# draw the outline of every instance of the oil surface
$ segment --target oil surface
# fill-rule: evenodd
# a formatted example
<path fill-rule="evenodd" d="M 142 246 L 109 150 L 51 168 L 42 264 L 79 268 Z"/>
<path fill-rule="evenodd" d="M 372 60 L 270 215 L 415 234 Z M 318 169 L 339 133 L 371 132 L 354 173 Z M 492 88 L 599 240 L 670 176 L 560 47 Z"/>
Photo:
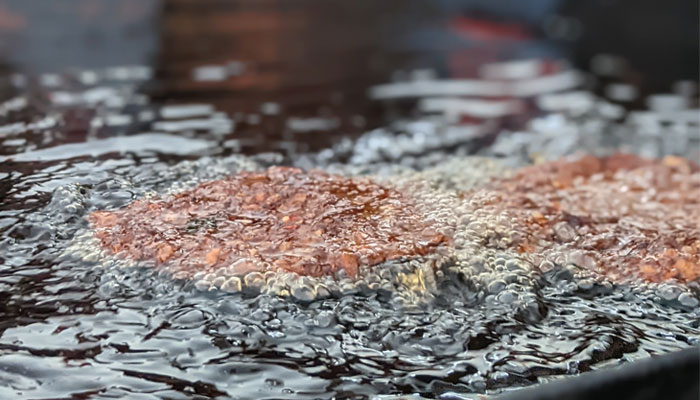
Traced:
<path fill-rule="evenodd" d="M 697 284 L 671 284 L 621 283 L 591 274 L 565 261 L 545 272 L 509 249 L 472 240 L 490 229 L 470 222 L 464 210 L 449 209 L 460 194 L 487 181 L 486 176 L 503 174 L 506 168 L 485 158 L 445 158 L 424 168 L 375 164 L 360 168 L 379 177 L 421 178 L 427 187 L 414 189 L 432 197 L 432 219 L 452 223 L 463 229 L 454 236 L 463 253 L 454 264 L 438 273 L 428 302 L 392 295 L 396 288 L 374 289 L 370 282 L 309 303 L 271 293 L 253 294 L 200 290 L 194 284 L 148 268 L 118 266 L 106 260 L 95 242 L 82 241 L 78 233 L 90 228 L 87 217 L 96 210 L 116 209 L 155 193 L 176 192 L 270 162 L 264 157 L 203 157 L 192 161 L 135 152 L 118 156 L 80 157 L 51 161 L 5 161 L 4 183 L 2 261 L 2 392 L 7 397 L 53 398 L 71 396 L 103 398 L 127 396 L 146 398 L 286 398 L 368 397 L 377 394 L 414 394 L 450 398 L 531 384 L 555 376 L 571 374 L 699 344 Z M 326 169 L 352 174 L 358 172 L 356 166 L 336 164 Z"/>
<path fill-rule="evenodd" d="M 684 106 L 632 112 L 581 87 L 581 81 L 567 63 L 548 60 L 480 65 L 485 74 L 456 86 L 465 91 L 482 90 L 468 100 L 437 98 L 456 83 L 411 67 L 436 56 L 422 47 L 406 56 L 405 42 L 395 38 L 373 73 L 359 72 L 361 65 L 337 63 L 317 75 L 304 64 L 287 71 L 264 46 L 239 49 L 253 58 L 273 57 L 252 71 L 239 64 L 182 53 L 177 43 L 165 46 L 158 80 L 149 66 L 120 66 L 29 74 L 2 70 L 0 114 L 0 398 L 136 398 L 140 399 L 387 398 L 406 396 L 447 399 L 473 398 L 700 345 L 700 289 L 693 265 L 697 266 L 697 227 L 679 217 L 654 236 L 661 213 L 697 213 L 698 171 L 684 160 L 696 160 L 699 142 L 696 104 L 680 95 L 656 100 Z M 121 257 L 103 246 L 95 232 L 101 216 L 119 215 L 124 225 L 120 235 L 138 232 L 143 240 L 151 227 L 133 204 L 154 204 L 180 196 L 193 204 L 197 189 L 258 175 L 279 167 L 322 170 L 313 179 L 335 176 L 344 192 L 354 190 L 348 182 L 363 182 L 381 208 L 384 199 L 412 199 L 395 212 L 342 203 L 352 211 L 327 225 L 352 237 L 350 223 L 364 225 L 369 236 L 399 244 L 401 257 L 388 256 L 380 246 L 376 260 L 357 260 L 357 276 L 340 272 L 355 267 L 331 245 L 324 248 L 336 273 L 299 275 L 289 266 L 230 280 L 239 273 L 223 263 L 220 274 L 175 274 L 166 268 L 153 268 L 153 257 Z M 552 173 L 550 164 L 526 166 L 581 152 L 608 157 L 619 150 L 656 159 L 651 167 L 617 175 Z M 357 59 L 374 55 L 371 38 L 391 31 L 368 31 L 355 42 L 344 26 L 329 27 L 326 9 L 313 20 L 338 34 L 332 47 L 321 38 L 309 60 L 324 59 L 335 46 L 354 49 Z M 477 26 L 518 54 L 550 54 L 548 46 L 523 40 L 524 30 Z M 616 193 L 619 182 L 629 187 L 615 207 L 624 208 L 628 218 L 608 224 L 603 214 L 617 210 L 595 205 Z M 174 237 L 205 232 L 216 236 L 216 219 L 193 218 Z M 278 38 L 304 25 L 288 14 L 266 18 Z M 605 239 L 613 233 L 620 243 L 601 242 L 605 260 L 586 259 L 591 229 Z M 415 251 L 392 234 L 404 219 L 403 234 L 419 232 L 430 251 Z M 450 239 L 433 252 L 434 225 Z M 163 42 L 197 39 L 166 29 Z M 211 250 L 181 262 L 220 260 Z M 187 11 L 187 2 L 176 2 L 172 16 L 175 22 Z M 464 31 L 475 30 L 473 21 L 459 19 L 451 24 Z M 410 58 L 388 83 L 394 59 Z M 167 265 L 174 255 L 155 250 L 155 262 Z M 478 54 L 454 52 L 451 65 Z M 643 197 L 655 206 L 633 216 Z M 375 214 L 397 218 L 396 225 L 371 219 Z M 292 221 L 279 221 L 260 229 L 282 229 Z M 305 58 L 292 47 L 282 46 L 292 57 Z M 524 69 L 535 76 L 505 76 Z M 325 189 L 313 199 L 331 199 Z M 430 24 L 418 34 L 431 38 Z M 640 262 L 626 264 L 638 250 Z M 312 30 L 296 37 L 316 38 Z M 243 205 L 257 204 L 254 194 Z M 673 243 L 678 232 L 688 236 Z M 322 216 L 317 208 L 304 211 Z"/>
<path fill-rule="evenodd" d="M 2 390 L 7 397 L 49 398 L 67 396 L 167 398 L 228 396 L 238 398 L 318 398 L 419 393 L 429 397 L 458 393 L 473 393 L 534 383 L 551 375 L 571 374 L 699 344 L 697 292 L 684 285 L 624 284 L 583 274 L 574 266 L 557 266 L 546 272 L 537 272 L 516 253 L 492 248 L 468 252 L 457 265 L 444 270 L 433 300 L 416 304 L 406 303 L 388 292 L 362 288 L 305 304 L 273 293 L 251 295 L 198 290 L 191 284 L 146 268 L 112 266 L 99 258 L 63 254 L 75 232 L 88 226 L 87 217 L 92 210 L 119 206 L 179 179 L 213 178 L 234 168 L 223 161 L 204 160 L 178 163 L 121 161 L 66 162 L 51 175 L 51 183 L 60 178 L 62 184 L 49 195 L 32 194 L 33 182 L 9 196 L 37 206 L 4 208 L 3 274 Z M 42 171 L 25 177 L 40 180 Z M 120 181 L 129 176 L 128 190 Z"/>

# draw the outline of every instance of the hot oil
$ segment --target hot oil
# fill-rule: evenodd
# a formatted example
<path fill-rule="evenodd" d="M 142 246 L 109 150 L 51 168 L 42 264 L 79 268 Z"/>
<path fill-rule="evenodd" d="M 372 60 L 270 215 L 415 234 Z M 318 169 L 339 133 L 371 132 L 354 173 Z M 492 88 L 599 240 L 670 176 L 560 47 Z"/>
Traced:
<path fill-rule="evenodd" d="M 117 75 L 98 70 L 67 74 L 62 84 L 39 90 L 47 96 L 34 97 L 34 88 L 19 87 L 17 96 L 2 103 L 3 155 L 0 178 L 0 398 L 111 397 L 172 398 L 329 398 L 416 395 L 431 398 L 459 398 L 511 389 L 698 345 L 700 334 L 697 280 L 663 277 L 629 274 L 590 263 L 572 231 L 596 227 L 571 210 L 590 185 L 601 190 L 594 179 L 573 180 L 552 192 L 550 185 L 528 204 L 526 192 L 507 186 L 520 166 L 583 150 L 596 155 L 607 155 L 599 142 L 643 143 L 632 152 L 645 153 L 653 140 L 634 137 L 636 127 L 599 112 L 605 102 L 583 110 L 548 112 L 532 121 L 527 132 L 490 137 L 499 127 L 466 127 L 426 115 L 400 118 L 353 141 L 341 140 L 318 152 L 303 153 L 275 141 L 249 140 L 245 125 L 265 124 L 265 115 L 230 115 L 206 104 L 157 105 L 138 89 L 149 75 L 135 67 Z M 365 263 L 359 256 L 355 277 L 338 263 L 334 271 L 302 274 L 283 268 L 266 268 L 245 274 L 220 252 L 185 270 L 171 269 L 175 256 L 135 257 L 103 244 L 91 217 L 103 212 L 121 216 L 121 237 L 145 247 L 154 219 L 167 217 L 162 213 L 136 213 L 134 204 L 165 204 L 180 198 L 191 215 L 171 215 L 173 230 L 153 233 L 182 239 L 222 233 L 224 224 L 258 223 L 262 230 L 285 227 L 284 213 L 249 210 L 244 214 L 225 198 L 241 194 L 241 187 L 267 182 L 266 171 L 282 166 L 300 169 L 298 185 L 328 203 L 302 201 L 316 217 L 335 206 L 329 226 L 341 232 L 358 233 L 336 222 L 360 222 L 369 237 L 382 229 L 387 242 L 401 243 L 396 254 Z M 645 239 L 646 226 L 633 219 L 623 221 L 635 240 Z M 572 196 L 568 209 L 544 211 L 558 195 Z M 688 192 L 696 191 L 697 171 L 680 175 Z M 199 196 L 218 182 L 237 182 L 241 185 Z M 204 260 L 216 246 L 191 259 L 183 252 L 180 261 Z M 254 220 L 273 216 L 281 221 L 279 227 Z M 319 241 L 330 257 L 343 250 Z M 319 185 L 328 174 L 337 177 L 336 185 Z M 620 181 L 650 178 L 629 172 Z M 395 225 L 372 217 L 376 215 L 396 217 Z M 368 204 L 360 184 L 373 190 Z M 280 191 L 269 185 L 263 192 L 269 197 Z M 544 217 L 541 231 L 527 230 Z M 381 207 L 399 204 L 393 215 Z M 691 144 L 680 155 L 692 159 Z M 226 234 L 244 234 L 243 226 Z M 435 232 L 446 240 L 430 241 Z M 698 232 L 683 226 L 689 237 Z M 400 242 L 406 231 L 412 240 Z M 254 197 L 243 205 L 260 203 Z M 652 253 L 653 261 L 667 262 Z M 417 243 L 425 252 L 409 247 Z"/>
<path fill-rule="evenodd" d="M 487 176 L 505 171 L 500 165 L 483 171 L 484 160 L 467 158 L 446 161 L 451 174 L 442 167 L 375 177 L 411 194 L 426 221 L 448 227 L 454 236 L 454 251 L 438 261 L 417 257 L 381 263 L 360 271 L 356 281 L 343 276 L 320 282 L 283 273 L 268 278 L 269 291 L 232 293 L 199 285 L 134 261 L 128 265 L 105 252 L 98 242 L 84 235 L 92 229 L 86 220 L 92 211 L 125 207 L 136 199 L 157 198 L 153 192 L 177 192 L 202 182 L 225 178 L 243 168 L 257 168 L 253 159 L 237 157 L 178 162 L 122 160 L 117 167 L 111 160 L 66 162 L 56 172 L 45 176 L 58 186 L 50 197 L 38 197 L 36 209 L 4 210 L 6 220 L 15 218 L 3 234 L 4 262 L 5 324 L 2 340 L 4 380 L 9 392 L 42 397 L 98 392 L 107 395 L 177 396 L 308 397 L 419 393 L 430 398 L 448 392 L 477 393 L 534 383 L 547 376 L 566 375 L 696 345 L 699 329 L 696 285 L 619 282 L 563 262 L 545 270 L 508 246 L 486 241 L 484 232 L 497 232 L 503 221 L 481 222 L 458 194 L 488 182 Z M 312 302 L 294 286 L 321 284 L 336 288 Z M 23 180 L 40 179 L 42 172 L 27 175 Z"/>

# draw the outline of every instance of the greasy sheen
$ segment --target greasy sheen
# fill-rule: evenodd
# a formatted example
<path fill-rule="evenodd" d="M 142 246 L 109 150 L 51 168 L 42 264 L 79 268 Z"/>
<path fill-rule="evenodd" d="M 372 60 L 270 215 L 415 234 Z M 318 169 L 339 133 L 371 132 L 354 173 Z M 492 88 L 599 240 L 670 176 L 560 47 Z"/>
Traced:
<path fill-rule="evenodd" d="M 396 190 L 382 186 L 364 178 L 348 178 L 315 171 L 305 172 L 296 168 L 272 167 L 262 172 L 242 172 L 226 179 L 204 183 L 189 191 L 149 200 L 138 200 L 119 210 L 94 212 L 88 217 L 105 249 L 138 260 L 150 260 L 184 278 L 201 271 L 230 268 L 234 274 L 245 274 L 252 271 L 285 270 L 308 276 L 329 275 L 343 269 L 351 278 L 356 276 L 361 265 L 371 266 L 388 260 L 427 254 L 448 239 L 423 220 L 416 212 L 409 198 Z"/>
<path fill-rule="evenodd" d="M 667 157 L 660 161 L 644 159 L 637 156 L 618 154 L 605 158 L 585 157 L 577 161 L 559 161 L 523 168 L 509 178 L 496 180 L 488 187 L 462 195 L 478 208 L 487 208 L 507 221 L 508 229 L 516 234 L 508 239 L 509 246 L 538 260 L 548 260 L 558 264 L 566 257 L 570 263 L 607 275 L 618 281 L 636 279 L 658 282 L 673 279 L 684 282 L 700 280 L 700 176 L 697 165 L 679 157 Z"/>

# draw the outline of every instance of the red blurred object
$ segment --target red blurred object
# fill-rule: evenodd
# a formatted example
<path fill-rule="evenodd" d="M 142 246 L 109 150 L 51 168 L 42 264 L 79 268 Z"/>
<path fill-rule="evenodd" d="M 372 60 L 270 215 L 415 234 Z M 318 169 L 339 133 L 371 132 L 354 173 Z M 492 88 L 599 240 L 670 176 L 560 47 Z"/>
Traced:
<path fill-rule="evenodd" d="M 510 23 L 504 23 L 460 16 L 452 19 L 449 23 L 450 29 L 458 35 L 471 40 L 484 41 L 511 41 L 531 40 L 533 36 L 529 29 L 522 25 Z"/>

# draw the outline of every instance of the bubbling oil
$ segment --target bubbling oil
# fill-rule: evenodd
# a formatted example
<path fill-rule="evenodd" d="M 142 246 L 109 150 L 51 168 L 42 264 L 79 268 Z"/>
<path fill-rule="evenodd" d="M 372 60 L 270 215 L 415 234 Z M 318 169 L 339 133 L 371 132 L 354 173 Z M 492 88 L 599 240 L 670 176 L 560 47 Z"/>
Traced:
<path fill-rule="evenodd" d="M 389 260 L 426 254 L 449 239 L 418 216 L 411 202 L 397 191 L 378 185 L 368 179 L 349 179 L 316 171 L 305 173 L 299 169 L 284 167 L 272 167 L 262 172 L 242 172 L 228 179 L 204 183 L 191 190 L 167 198 L 133 202 L 122 210 L 93 212 L 89 218 L 103 246 L 117 254 L 126 254 L 136 260 L 152 260 L 167 267 L 176 277 L 189 278 L 195 274 L 202 276 L 228 267 L 225 274 L 260 280 L 264 272 L 288 271 L 303 276 L 317 277 L 342 272 L 353 279 L 357 276 L 359 264 L 370 266 Z M 223 282 L 223 276 L 218 276 L 216 286 L 240 290 L 242 281 L 234 277 Z"/>
<path fill-rule="evenodd" d="M 9 198 L 25 208 L 4 210 L 3 221 L 12 220 L 0 243 L 2 258 L 0 287 L 5 305 L 0 353 L 0 393 L 9 397 L 66 397 L 99 393 L 106 397 L 166 397 L 315 398 L 419 395 L 425 397 L 456 398 L 533 384 L 700 344 L 700 289 L 695 279 L 682 279 L 685 265 L 663 261 L 660 275 L 644 276 L 643 264 L 626 263 L 623 252 L 590 264 L 585 255 L 586 229 L 613 229 L 602 233 L 639 243 L 649 239 L 649 229 L 678 204 L 691 208 L 698 172 L 675 159 L 641 163 L 614 173 L 568 174 L 573 179 L 552 183 L 551 165 L 515 171 L 493 158 L 449 156 L 439 151 L 423 155 L 418 135 L 409 147 L 417 154 L 384 163 L 380 153 L 368 160 L 349 156 L 350 164 L 340 164 L 323 155 L 296 159 L 293 164 L 308 171 L 317 166 L 342 180 L 368 180 L 401 198 L 417 226 L 430 226 L 451 239 L 429 252 L 358 265 L 354 278 L 337 262 L 335 273 L 301 275 L 283 268 L 239 274 L 219 253 L 221 268 L 178 275 L 167 267 L 170 258 L 157 268 L 157 257 L 140 260 L 106 249 L 89 217 L 102 211 L 127 216 L 130 203 L 154 204 L 231 177 L 264 174 L 268 165 L 281 163 L 277 157 L 201 157 L 194 161 L 155 156 L 84 159 L 31 164 L 37 170 L 17 181 Z M 579 221 L 581 213 L 618 212 L 602 203 L 628 182 L 631 190 L 618 197 L 636 205 L 643 200 L 654 207 L 634 219 Z M 178 235 L 215 231 L 217 218 L 200 217 L 185 221 Z M 680 243 L 658 241 L 684 256 L 694 254 Z M 688 220 L 668 229 L 694 237 Z M 675 187 L 661 188 L 659 177 L 669 177 Z M 519 183 L 532 183 L 532 191 L 517 188 Z M 208 251 L 191 259 L 206 261 Z M 664 250 L 650 255 L 660 261 Z M 381 146 L 392 146 L 388 135 Z"/>
<path fill-rule="evenodd" d="M 548 269 L 562 257 L 567 262 L 609 277 L 616 281 L 640 279 L 651 281 L 697 282 L 700 278 L 700 229 L 696 223 L 700 218 L 700 175 L 696 164 L 678 157 L 667 157 L 660 162 L 629 155 L 617 154 L 605 158 L 585 157 L 576 161 L 559 161 L 522 169 L 509 178 L 496 181 L 487 188 L 462 194 L 476 210 L 484 211 L 496 218 L 501 230 L 510 229 L 514 234 L 504 235 L 497 230 L 484 235 L 495 245 L 513 248 L 525 255 L 535 264 Z"/>
<path fill-rule="evenodd" d="M 232 293 L 205 277 L 174 279 L 171 272 L 125 257 L 111 254 L 94 235 L 94 228 L 83 222 L 64 253 L 62 262 L 98 278 L 99 297 L 121 299 L 111 313 L 81 316 L 81 325 L 64 330 L 99 335 L 103 325 L 120 326 L 121 334 L 108 336 L 115 347 L 105 347 L 95 360 L 128 371 L 132 380 L 166 380 L 199 396 L 237 393 L 243 397 L 325 397 L 328 384 L 334 385 L 333 394 L 360 396 L 418 393 L 428 397 L 497 392 L 502 388 L 533 384 L 550 376 L 568 375 L 698 344 L 698 288 L 694 281 L 645 282 L 636 277 L 626 281 L 555 256 L 547 268 L 515 247 L 520 229 L 497 208 L 483 201 L 493 189 L 519 175 L 492 160 L 459 157 L 420 171 L 407 168 L 383 169 L 370 177 L 375 184 L 391 188 L 411 199 L 413 209 L 426 225 L 439 226 L 453 241 L 438 254 L 384 261 L 372 266 L 361 266 L 356 277 L 341 275 L 304 276 L 284 270 L 268 271 L 252 290 Z M 67 213 L 85 221 L 92 212 L 103 209 L 124 210 L 135 198 L 156 201 L 247 170 L 266 171 L 249 158 L 234 158 L 180 163 L 168 169 L 139 166 L 140 175 L 131 180 L 113 179 L 90 190 L 70 185 L 56 191 L 47 213 Z M 180 367 L 150 361 L 160 371 L 154 377 L 126 363 L 128 359 L 141 364 L 157 346 L 161 358 Z M 357 179 L 356 170 L 335 166 L 334 173 Z M 106 208 L 104 198 L 113 196 L 115 200 Z M 463 193 L 484 193 L 467 199 Z M 23 337 L 21 328 L 12 334 Z M 107 368 L 100 375 L 112 376 Z M 149 318 L 140 316 L 148 308 Z"/>

